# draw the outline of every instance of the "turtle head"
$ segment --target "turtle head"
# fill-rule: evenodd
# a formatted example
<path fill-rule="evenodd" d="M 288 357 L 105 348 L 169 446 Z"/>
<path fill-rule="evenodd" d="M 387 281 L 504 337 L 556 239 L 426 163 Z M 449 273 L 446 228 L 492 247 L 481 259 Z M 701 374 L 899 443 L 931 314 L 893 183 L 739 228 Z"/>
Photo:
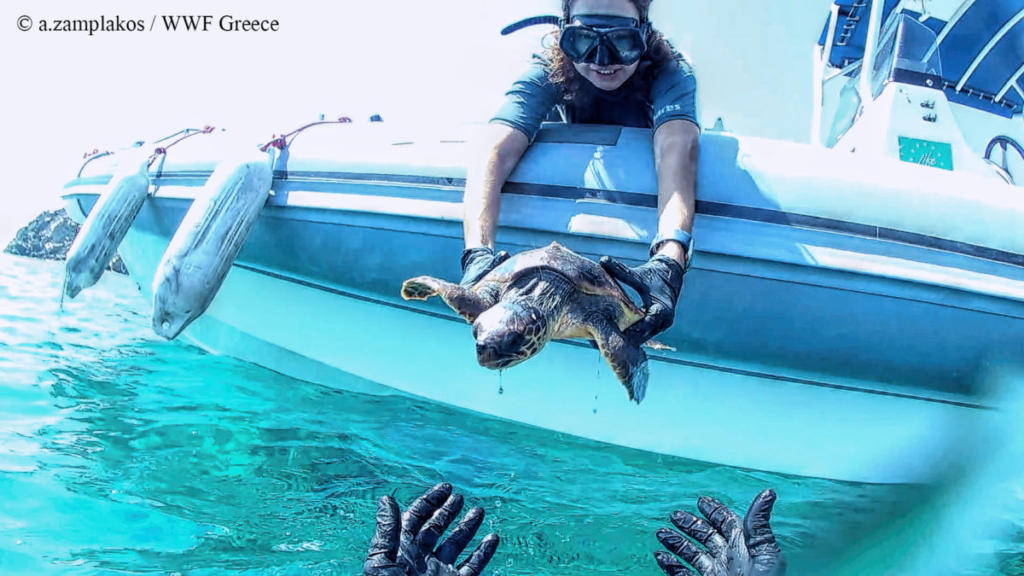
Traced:
<path fill-rule="evenodd" d="M 516 302 L 501 302 L 485 311 L 474 321 L 473 329 L 479 365 L 493 369 L 503 369 L 519 363 L 529 358 L 538 352 L 550 338 L 549 324 L 541 310 L 532 305 Z"/>

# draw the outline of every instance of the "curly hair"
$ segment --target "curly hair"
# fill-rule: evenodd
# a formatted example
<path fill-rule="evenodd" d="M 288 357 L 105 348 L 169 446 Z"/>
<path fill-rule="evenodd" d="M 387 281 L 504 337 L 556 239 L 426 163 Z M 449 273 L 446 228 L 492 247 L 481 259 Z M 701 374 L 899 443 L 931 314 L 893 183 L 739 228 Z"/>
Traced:
<path fill-rule="evenodd" d="M 665 62 L 682 60 L 682 56 L 677 52 L 662 33 L 651 27 L 646 38 L 648 49 L 641 59 L 636 71 L 628 82 L 644 86 L 649 80 L 650 72 Z M 563 88 L 564 100 L 573 101 L 580 87 L 580 78 L 574 67 L 571 59 L 566 56 L 559 46 L 558 32 L 554 32 L 554 40 L 543 54 L 548 66 L 550 80 Z M 653 0 L 629 0 L 639 12 L 641 23 L 647 23 L 650 6 Z M 574 0 L 562 0 L 562 17 L 569 22 L 571 6 Z"/>

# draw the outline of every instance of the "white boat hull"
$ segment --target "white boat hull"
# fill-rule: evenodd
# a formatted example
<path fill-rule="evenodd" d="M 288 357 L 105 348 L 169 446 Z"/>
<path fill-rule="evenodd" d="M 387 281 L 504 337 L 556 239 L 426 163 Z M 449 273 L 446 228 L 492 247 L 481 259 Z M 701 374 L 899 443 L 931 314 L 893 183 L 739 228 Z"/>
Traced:
<path fill-rule="evenodd" d="M 213 352 L 237 357 L 297 377 L 337 386 L 339 371 L 365 378 L 368 391 L 404 393 L 513 421 L 623 446 L 745 468 L 861 482 L 923 482 L 944 474 L 978 450 L 977 431 L 997 412 L 988 387 L 993 374 L 1020 373 L 1024 350 L 1024 244 L 1003 229 L 1024 210 L 1012 187 L 990 185 L 979 192 L 971 178 L 898 163 L 885 164 L 893 180 L 863 171 L 841 180 L 834 173 L 848 158 L 811 148 L 716 136 L 703 137 L 695 237 L 699 240 L 672 328 L 658 338 L 672 349 L 651 351 L 648 396 L 640 406 L 631 403 L 595 349 L 583 342 L 552 342 L 536 358 L 499 374 L 477 366 L 469 326 L 441 303 L 401 301 L 400 283 L 413 276 L 455 277 L 461 244 L 461 143 L 342 146 L 325 138 L 308 141 L 305 157 L 294 150 L 275 167 L 274 194 L 207 311 L 182 336 Z M 650 161 L 649 134 L 627 128 L 556 132 L 532 147 L 503 193 L 499 248 L 514 252 L 556 241 L 588 257 L 610 256 L 635 261 L 644 257 L 654 218 L 654 181 L 642 167 Z M 167 166 L 121 249 L 135 282 L 150 287 L 158 262 L 211 168 L 213 150 L 200 150 Z M 68 207 L 81 220 L 106 180 L 99 168 L 68 185 Z M 959 216 L 955 227 L 946 223 L 951 209 Z"/>
<path fill-rule="evenodd" d="M 786 378 L 731 369 L 659 361 L 656 351 L 651 351 L 651 389 L 641 406 L 626 401 L 622 388 L 596 350 L 585 344 L 552 342 L 533 360 L 499 374 L 476 365 L 469 325 L 455 318 L 409 312 L 396 304 L 268 272 L 235 265 L 206 313 L 186 333 L 189 340 L 213 353 L 237 357 L 294 377 L 350 386 L 342 371 L 370 381 L 361 393 L 404 393 L 492 416 L 612 444 L 727 465 L 799 475 L 869 482 L 920 482 L 945 473 L 958 445 L 992 413 L 987 410 Z M 133 232 L 122 255 L 136 278 L 152 275 L 167 240 Z"/>

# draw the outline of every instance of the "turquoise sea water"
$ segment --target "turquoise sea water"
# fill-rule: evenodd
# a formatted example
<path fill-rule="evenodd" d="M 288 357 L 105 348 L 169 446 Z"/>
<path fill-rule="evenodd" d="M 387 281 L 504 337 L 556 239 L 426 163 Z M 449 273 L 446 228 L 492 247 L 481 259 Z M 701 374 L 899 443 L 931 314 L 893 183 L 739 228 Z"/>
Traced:
<path fill-rule="evenodd" d="M 359 386 L 355 379 L 332 388 L 300 381 L 228 358 L 212 356 L 187 345 L 161 341 L 150 332 L 147 306 L 129 279 L 111 275 L 56 313 L 63 265 L 0 255 L 0 574 L 359 574 L 372 526 L 376 498 L 392 491 L 403 505 L 436 482 L 448 480 L 474 504 L 487 508 L 485 527 L 503 538 L 491 568 L 504 575 L 659 574 L 650 553 L 658 547 L 653 535 L 674 508 L 694 509 L 698 494 L 713 495 L 741 510 L 765 486 L 780 493 L 773 524 L 796 574 L 841 573 L 828 565 L 840 556 L 854 554 L 907 555 L 929 536 L 929 490 L 905 486 L 867 486 L 752 472 L 623 449 L 487 418 L 401 396 L 371 396 L 342 390 Z M 1022 517 L 1007 509 L 999 532 L 960 574 L 1024 574 Z M 870 570 L 849 573 L 886 574 L 885 563 L 869 558 Z M 885 544 L 858 544 L 884 533 Z"/>

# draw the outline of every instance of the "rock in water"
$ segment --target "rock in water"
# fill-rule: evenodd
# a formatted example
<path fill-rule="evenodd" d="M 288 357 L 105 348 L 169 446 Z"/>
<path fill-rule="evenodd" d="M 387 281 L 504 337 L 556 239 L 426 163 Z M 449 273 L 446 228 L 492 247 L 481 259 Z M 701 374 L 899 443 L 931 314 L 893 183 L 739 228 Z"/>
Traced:
<path fill-rule="evenodd" d="M 47 260 L 63 260 L 78 231 L 78 224 L 69 218 L 62 208 L 61 210 L 45 211 L 20 230 L 10 244 L 6 247 L 5 252 L 12 254 Z"/>
<path fill-rule="evenodd" d="M 17 232 L 15 237 L 3 251 L 10 254 L 48 260 L 64 261 L 79 229 L 79 225 L 69 217 L 64 209 L 45 211 Z M 119 256 L 115 256 L 107 268 L 122 275 L 128 273 Z"/>

